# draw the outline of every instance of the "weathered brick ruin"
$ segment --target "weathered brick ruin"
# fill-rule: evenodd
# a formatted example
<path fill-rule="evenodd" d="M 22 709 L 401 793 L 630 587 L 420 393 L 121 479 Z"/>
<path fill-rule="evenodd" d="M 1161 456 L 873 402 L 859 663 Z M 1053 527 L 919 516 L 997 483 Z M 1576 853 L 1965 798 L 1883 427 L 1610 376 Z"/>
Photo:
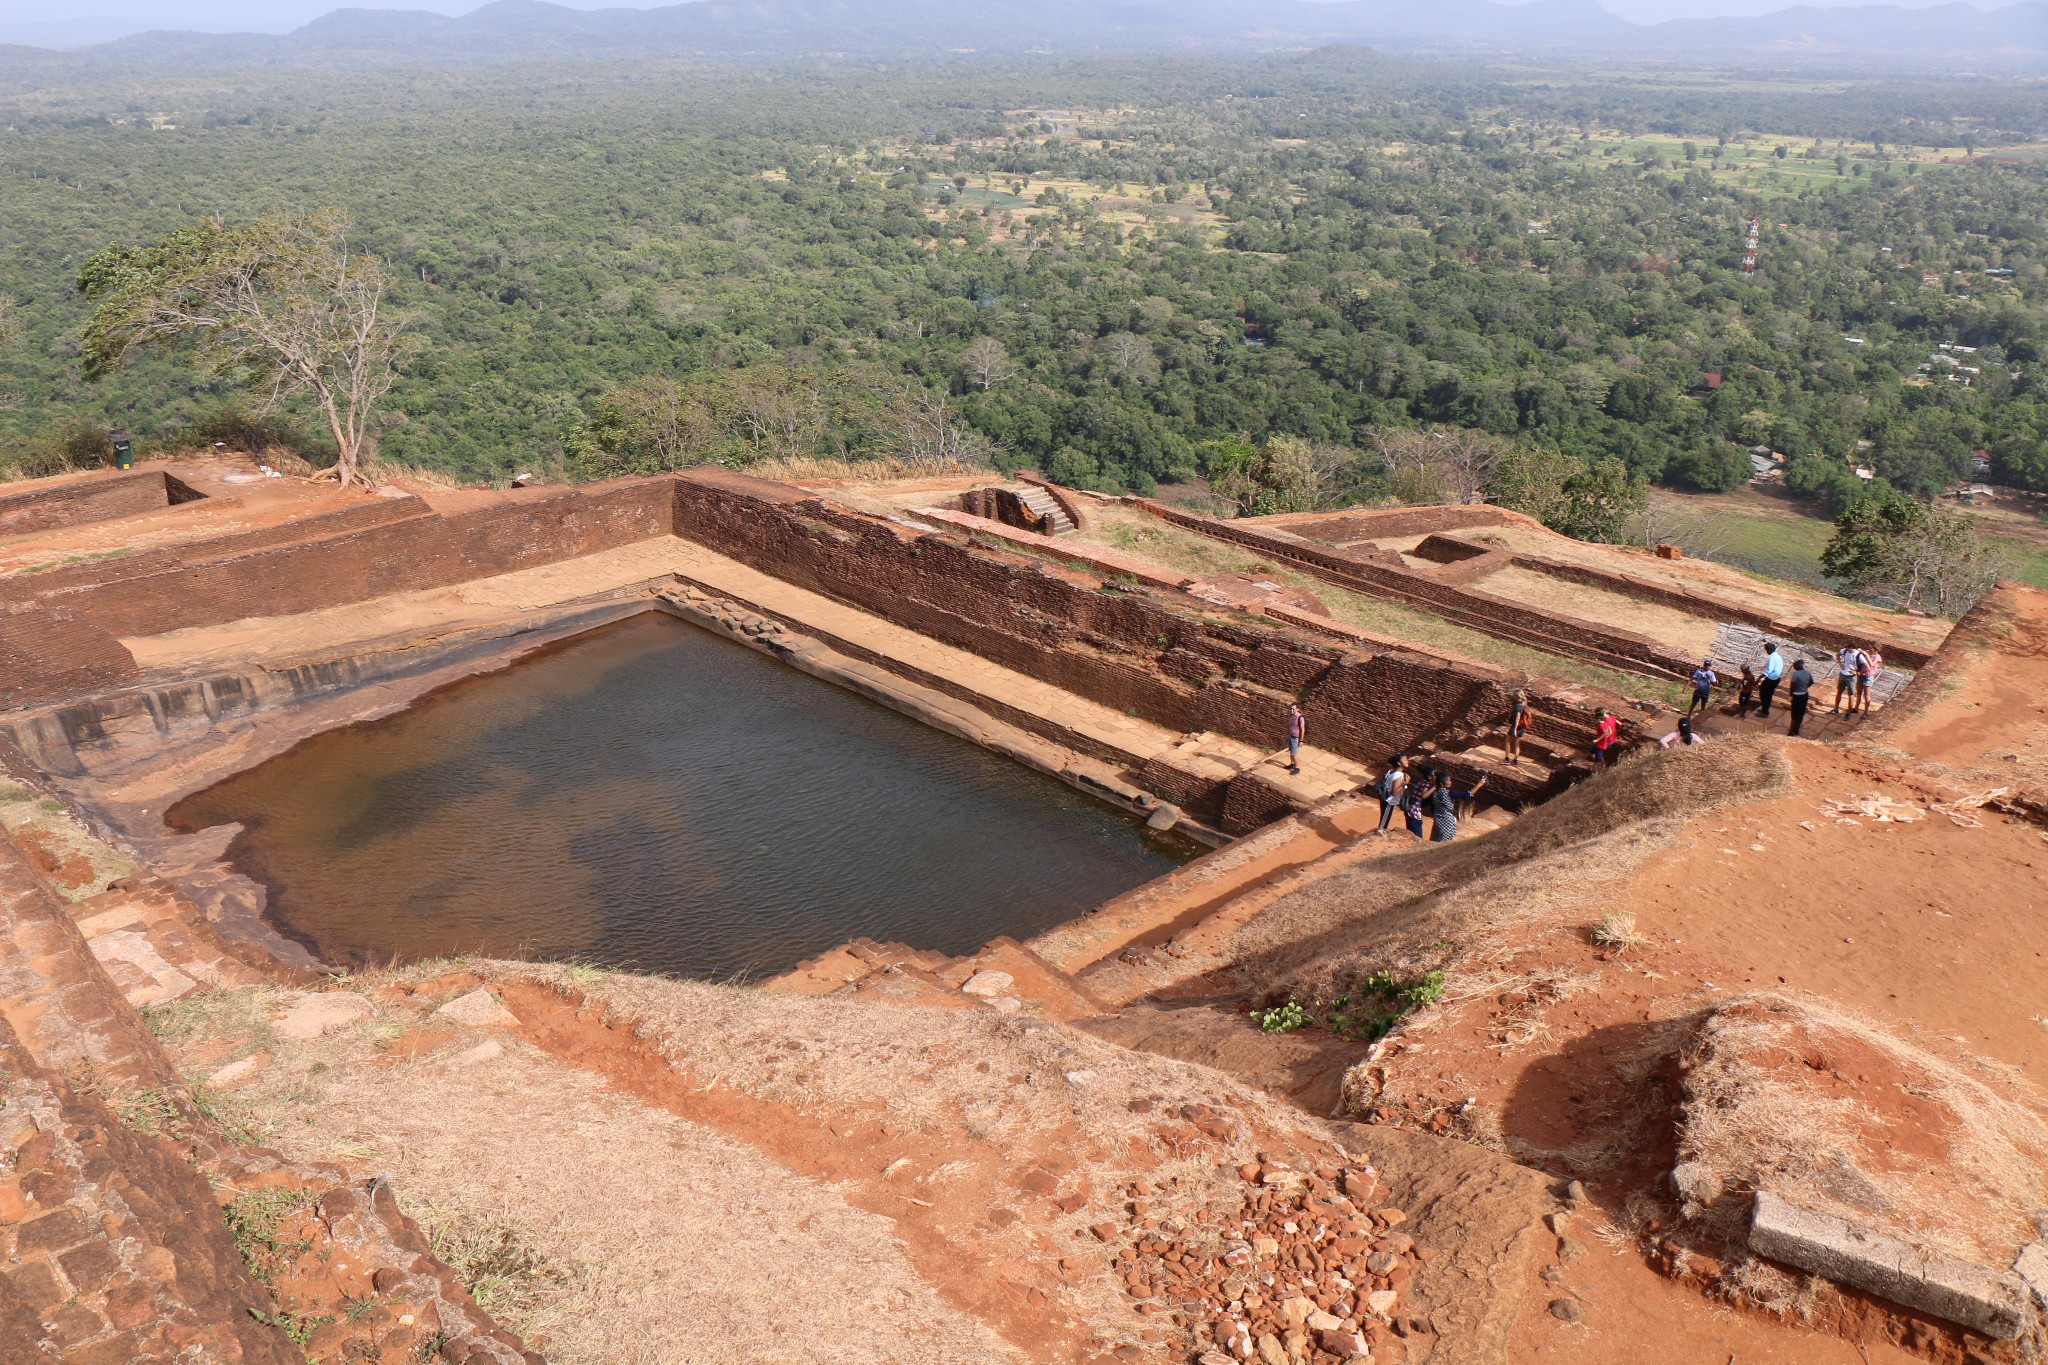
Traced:
<path fill-rule="evenodd" d="M 0 497 L 0 532 L 52 536 L 132 519 L 147 535 L 17 554 L 0 572 L 0 765 L 20 788 L 133 860 L 126 871 L 77 873 L 25 831 L 0 837 L 0 1359 L 80 1365 L 184 1358 L 529 1361 L 541 1358 L 479 1310 L 382 1184 L 235 1142 L 197 1102 L 135 1009 L 210 987 L 311 982 L 326 965 L 263 921 L 261 893 L 223 861 L 224 840 L 174 833 L 162 819 L 175 800 L 327 729 L 392 713 L 438 687 L 635 612 L 666 611 L 1033 766 L 1167 829 L 1179 824 L 1216 851 L 1025 944 L 1002 938 L 962 959 L 861 940 L 783 973 L 773 987 L 791 994 L 862 992 L 954 1004 L 979 979 L 1025 984 L 1046 1019 L 1106 1013 L 1228 965 L 1227 935 L 1310 878 L 1366 859 L 1379 809 L 1365 789 L 1393 754 L 1417 754 L 1464 785 L 1489 777 L 1476 832 L 1495 828 L 1582 779 L 1597 715 L 1614 710 L 1630 745 L 1669 727 L 1666 706 L 1379 635 L 1331 616 L 1308 589 L 1326 583 L 1564 659 L 1663 686 L 1690 661 L 1647 635 L 1534 607 L 1478 586 L 1499 569 L 1535 571 L 1717 622 L 1742 623 L 1825 643 L 1859 638 L 1857 628 L 1783 617 L 1751 603 L 1469 538 L 1527 522 L 1482 506 L 1221 521 L 1136 498 L 1118 505 L 1302 573 L 1316 583 L 1217 582 L 1108 544 L 1060 539 L 1095 513 L 1088 498 L 1034 481 L 971 480 L 896 511 L 714 467 L 577 487 L 307 493 L 284 509 L 160 470 L 70 479 Z M 1356 1277 L 1389 1305 L 1409 1291 L 1408 1238 L 1361 1204 L 1345 1240 Z M 1297 1332 L 1343 1302 L 1233 1310 L 1220 1256 L 1200 1312 Z M 1174 1275 L 1138 1201 L 1120 1264 L 1170 1301 Z M 1501 727 L 1519 688 L 1537 716 L 1522 767 L 1502 764 Z M 1392 1307 L 1320 1329 L 1328 1343 L 1394 1340 Z M 1303 774 L 1273 760 L 1297 702 L 1311 727 Z M 267 1210 L 259 1243 L 293 1249 L 274 1263 L 252 1261 L 246 1210 Z M 1888 640 L 1894 662 L 1926 664 L 1931 649 Z M 343 1300 L 363 1311 L 309 1315 Z"/>

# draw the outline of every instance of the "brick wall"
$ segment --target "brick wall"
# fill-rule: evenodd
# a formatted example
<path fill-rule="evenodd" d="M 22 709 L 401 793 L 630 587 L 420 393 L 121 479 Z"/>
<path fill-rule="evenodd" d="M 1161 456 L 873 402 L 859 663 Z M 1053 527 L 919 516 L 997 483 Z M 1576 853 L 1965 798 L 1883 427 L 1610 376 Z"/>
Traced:
<path fill-rule="evenodd" d="M 107 630 L 73 610 L 36 605 L 0 606 L 0 709 L 35 705 L 83 693 L 126 685 L 140 676 L 133 656 Z"/>
<path fill-rule="evenodd" d="M 314 540 L 325 536 L 434 514 L 424 501 L 410 495 L 399 498 L 381 497 L 247 531 L 144 550 L 130 554 L 59 567 L 0 580 L 0 602 L 40 601 L 76 588 L 101 586 L 122 580 L 148 577 L 206 561 L 224 559 L 275 546 Z"/>
<path fill-rule="evenodd" d="M 1367 594 L 1402 601 L 1459 624 L 1553 653 L 1655 677 L 1686 677 L 1692 665 L 1688 659 L 1646 637 L 1548 613 L 1398 565 L 1288 539 L 1249 523 L 1219 520 L 1188 513 L 1140 498 L 1137 505 L 1171 523 L 1309 568 L 1332 583 Z"/>
<path fill-rule="evenodd" d="M 346 530 L 318 518 L 314 536 L 268 545 L 244 543 L 219 554 L 212 545 L 185 546 L 175 563 L 143 573 L 79 584 L 40 594 L 41 601 L 75 610 L 118 636 L 137 636 L 252 617 L 305 612 L 400 592 L 443 586 L 567 559 L 666 534 L 672 526 L 672 484 L 666 477 L 616 481 L 580 488 L 550 489 L 454 516 L 419 515 Z"/>
<path fill-rule="evenodd" d="M 11 536 L 90 523 L 150 511 L 203 496 L 157 469 L 94 474 L 0 494 L 0 536 Z"/>
<path fill-rule="evenodd" d="M 679 475 L 675 532 L 779 578 L 830 596 L 1089 698 L 1177 730 L 1209 730 L 1258 745 L 1277 745 L 1290 701 L 1301 700 L 1318 744 L 1362 762 L 1377 762 L 1459 725 L 1486 725 L 1505 712 L 1518 675 L 1389 647 L 1359 647 L 1306 640 L 1292 631 L 1196 617 L 1138 593 L 1107 590 L 1099 580 L 1024 557 L 961 544 L 891 522 L 835 509 L 803 492 L 725 470 L 701 469 Z M 1538 686 L 1537 701 L 1562 726 L 1582 726 L 1587 736 L 1598 705 L 1620 705 L 1620 698 L 1577 687 L 1567 697 Z"/>
<path fill-rule="evenodd" d="M 1538 524 L 1523 515 L 1485 504 L 1451 504 L 1442 506 L 1358 511 L 1339 513 L 1290 514 L 1248 519 L 1249 526 L 1280 527 L 1303 537 L 1336 544 L 1353 541 L 1401 537 L 1472 528 Z"/>
<path fill-rule="evenodd" d="M 247 1365 L 296 1365 L 306 1357 L 281 1332 L 258 1321 L 254 1313 L 275 1311 L 269 1295 L 250 1276 L 229 1236 L 214 1190 L 175 1142 L 129 1129 L 98 1099 L 37 1062 L 0 1020 L 0 1106 L 24 1122 L 0 1126 L 0 1360 L 103 1365 L 184 1358 L 240 1361 Z"/>

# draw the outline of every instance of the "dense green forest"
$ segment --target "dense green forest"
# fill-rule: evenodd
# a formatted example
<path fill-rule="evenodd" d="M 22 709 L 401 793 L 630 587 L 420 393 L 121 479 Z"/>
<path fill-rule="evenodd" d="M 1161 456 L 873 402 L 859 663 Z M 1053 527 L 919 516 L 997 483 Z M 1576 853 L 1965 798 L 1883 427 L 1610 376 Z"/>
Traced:
<path fill-rule="evenodd" d="M 161 447 L 233 426 L 236 390 L 158 354 L 95 384 L 81 378 L 79 266 L 105 245 L 153 239 L 197 218 L 341 207 L 360 246 L 385 260 L 417 346 L 384 407 L 381 457 L 480 479 L 529 468 L 601 473 L 703 458 L 960 454 L 1037 466 L 1074 483 L 1148 490 L 1285 435 L 1337 449 L 1368 447 L 1385 429 L 1433 423 L 1478 430 L 1685 487 L 1722 489 L 1749 477 L 1744 445 L 1873 465 L 1899 487 L 1930 492 L 1968 474 L 1981 447 L 2009 480 L 2048 489 L 2048 110 L 2038 82 L 1856 83 L 1478 69 L 1335 50 L 1259 61 L 1042 64 L 523 67 L 355 76 L 304 73 L 0 95 L 0 462 L 40 469 L 117 423 Z M 1759 219 L 1756 271 L 1742 270 L 1751 219 Z"/>

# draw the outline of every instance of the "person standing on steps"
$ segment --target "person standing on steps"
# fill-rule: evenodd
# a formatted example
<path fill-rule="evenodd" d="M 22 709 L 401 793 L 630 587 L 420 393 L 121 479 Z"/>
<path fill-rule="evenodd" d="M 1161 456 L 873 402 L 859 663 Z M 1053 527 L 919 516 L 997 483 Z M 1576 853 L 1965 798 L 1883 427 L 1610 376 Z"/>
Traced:
<path fill-rule="evenodd" d="M 1850 712 L 1854 711 L 1856 677 L 1862 655 L 1860 650 L 1852 646 L 1839 653 L 1837 661 L 1837 686 L 1831 714 L 1842 714 L 1844 695 L 1848 697 Z"/>
<path fill-rule="evenodd" d="M 1525 689 L 1517 689 L 1514 694 L 1504 746 L 1505 763 L 1510 766 L 1519 766 L 1522 740 L 1532 720 L 1532 714 Z"/>
<path fill-rule="evenodd" d="M 1432 779 L 1426 775 L 1410 781 L 1406 791 L 1403 810 L 1406 829 L 1419 841 L 1425 838 L 1424 813 L 1434 788 Z"/>
<path fill-rule="evenodd" d="M 1596 767 L 1607 767 L 1611 761 L 1611 752 L 1619 739 L 1619 720 L 1612 711 L 1603 709 L 1599 714 L 1595 737 L 1591 752 Z"/>
<path fill-rule="evenodd" d="M 1711 658 L 1702 659 L 1700 666 L 1691 673 L 1693 691 L 1686 714 L 1688 718 L 1697 710 L 1704 712 L 1710 704 L 1713 687 L 1718 683 L 1718 677 L 1713 668 Z"/>
<path fill-rule="evenodd" d="M 1452 787 L 1448 773 L 1440 769 L 1433 774 L 1431 800 L 1432 827 L 1431 842 L 1447 842 L 1455 838 L 1457 833 L 1457 803 L 1473 801 L 1489 780 L 1483 775 L 1469 791 L 1459 791 Z"/>
<path fill-rule="evenodd" d="M 1307 722 L 1298 702 L 1290 706 L 1287 729 L 1287 747 L 1289 754 L 1289 772 L 1298 776 L 1301 770 L 1299 763 L 1300 749 L 1306 737 Z"/>
<path fill-rule="evenodd" d="M 1785 662 L 1774 641 L 1766 641 L 1766 653 L 1759 690 L 1760 704 L 1759 714 L 1761 718 L 1769 718 L 1771 714 L 1773 697 L 1785 671 Z"/>
<path fill-rule="evenodd" d="M 1806 659 L 1796 659 L 1790 678 L 1790 722 L 1789 735 L 1798 736 L 1808 711 L 1809 697 L 1814 681 L 1813 675 L 1808 671 Z"/>
<path fill-rule="evenodd" d="M 1400 809 L 1411 779 L 1407 769 L 1407 758 L 1403 755 L 1397 755 L 1379 780 L 1378 793 L 1383 809 L 1376 833 L 1382 837 L 1387 834 L 1396 811 Z"/>
<path fill-rule="evenodd" d="M 1870 708 L 1871 692 L 1882 667 L 1882 654 L 1873 646 L 1859 651 L 1862 661 L 1857 674 L 1856 710 L 1861 717 L 1867 718 Z"/>

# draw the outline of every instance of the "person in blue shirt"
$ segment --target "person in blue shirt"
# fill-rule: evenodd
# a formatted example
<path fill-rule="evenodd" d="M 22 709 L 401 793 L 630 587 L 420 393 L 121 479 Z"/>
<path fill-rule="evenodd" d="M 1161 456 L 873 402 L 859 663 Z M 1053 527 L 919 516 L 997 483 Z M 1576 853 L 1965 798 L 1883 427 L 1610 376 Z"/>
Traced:
<path fill-rule="evenodd" d="M 1766 651 L 1759 693 L 1761 705 L 1759 713 L 1760 717 L 1768 718 L 1771 714 L 1773 696 L 1785 672 L 1785 663 L 1774 641 L 1766 641 Z"/>
<path fill-rule="evenodd" d="M 1699 667 L 1691 673 L 1693 692 L 1686 714 L 1689 719 L 1696 711 L 1704 712 L 1710 704 L 1713 687 L 1718 683 L 1718 677 L 1713 668 L 1711 659 L 1703 659 Z"/>

